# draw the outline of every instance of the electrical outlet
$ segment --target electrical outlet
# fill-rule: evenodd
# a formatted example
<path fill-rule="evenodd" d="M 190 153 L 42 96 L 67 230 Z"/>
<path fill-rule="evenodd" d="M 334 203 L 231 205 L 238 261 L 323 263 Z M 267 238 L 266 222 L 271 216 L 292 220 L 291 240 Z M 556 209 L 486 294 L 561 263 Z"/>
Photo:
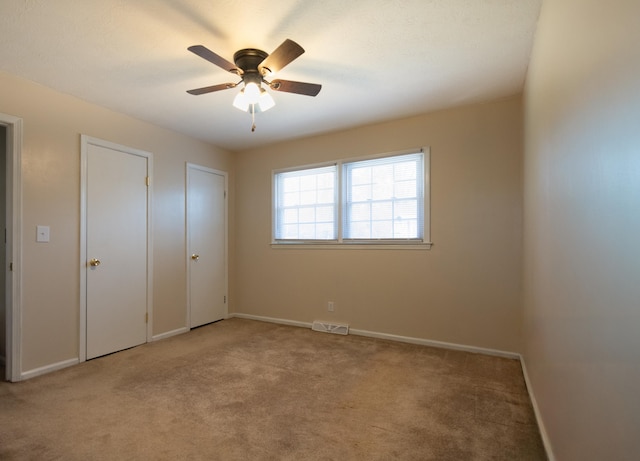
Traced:
<path fill-rule="evenodd" d="M 329 301 L 327 305 L 327 308 L 329 312 L 333 312 L 334 310 L 334 303 L 333 301 Z"/>

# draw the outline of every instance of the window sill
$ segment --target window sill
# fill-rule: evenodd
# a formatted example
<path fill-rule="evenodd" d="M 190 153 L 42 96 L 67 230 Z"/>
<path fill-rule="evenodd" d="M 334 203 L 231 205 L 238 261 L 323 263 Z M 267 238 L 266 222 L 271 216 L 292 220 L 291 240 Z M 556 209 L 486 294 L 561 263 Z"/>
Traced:
<path fill-rule="evenodd" d="M 433 244 L 432 242 L 389 243 L 388 242 L 382 243 L 363 242 L 361 243 L 351 242 L 337 243 L 333 242 L 329 243 L 294 242 L 290 243 L 284 242 L 272 242 L 270 245 L 272 249 L 307 249 L 318 250 L 322 249 L 327 250 L 430 250 Z"/>

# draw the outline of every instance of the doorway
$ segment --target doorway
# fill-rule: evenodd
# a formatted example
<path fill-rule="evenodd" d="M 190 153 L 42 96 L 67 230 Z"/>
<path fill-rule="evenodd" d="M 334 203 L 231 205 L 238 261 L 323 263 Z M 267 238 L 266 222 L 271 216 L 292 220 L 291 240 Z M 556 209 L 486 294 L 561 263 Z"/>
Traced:
<path fill-rule="evenodd" d="M 6 200 L 7 196 L 6 189 L 6 172 L 7 140 L 7 129 L 5 125 L 0 125 L 0 229 L 6 236 Z M 3 379 L 8 378 L 5 370 L 7 353 L 7 336 L 6 331 L 7 325 L 6 321 L 7 313 L 6 282 L 8 275 L 5 273 L 5 283 L 0 283 L 0 374 Z M 7 268 L 6 239 L 2 239 L 0 254 L 0 267 Z"/>
<path fill-rule="evenodd" d="M 90 359 L 145 343 L 150 336 L 151 289 L 150 208 L 150 180 L 151 154 L 100 140 L 82 136 L 81 233 L 81 309 L 80 360 Z"/>
<path fill-rule="evenodd" d="M 3 265 L 4 280 L 0 292 L 1 297 L 0 318 L 0 354 L 5 373 L 0 378 L 10 381 L 19 381 L 21 377 L 21 342 L 20 338 L 21 298 L 21 223 L 20 219 L 21 209 L 21 177 L 22 119 L 6 114 L 0 113 L 0 205 L 1 223 L 4 236 L 0 260 Z"/>
<path fill-rule="evenodd" d="M 227 298 L 227 175 L 223 172 L 187 163 L 187 174 L 186 208 L 187 216 L 187 250 L 188 311 L 187 327 L 193 328 L 228 317 Z"/>

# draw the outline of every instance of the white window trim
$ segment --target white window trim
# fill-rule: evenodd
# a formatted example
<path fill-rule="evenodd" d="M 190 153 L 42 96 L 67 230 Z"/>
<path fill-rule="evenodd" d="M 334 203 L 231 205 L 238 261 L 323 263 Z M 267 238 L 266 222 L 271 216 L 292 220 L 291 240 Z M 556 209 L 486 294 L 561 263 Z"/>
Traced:
<path fill-rule="evenodd" d="M 364 157 L 350 158 L 327 162 L 272 170 L 272 192 L 271 196 L 272 210 L 271 221 L 272 233 L 270 246 L 274 249 L 345 249 L 360 250 L 367 249 L 386 250 L 390 249 L 397 250 L 430 250 L 433 244 L 430 238 L 430 214 L 431 210 L 430 195 L 430 147 L 421 148 L 373 155 Z M 424 156 L 423 163 L 424 174 L 423 183 L 424 204 L 423 217 L 423 239 L 406 239 L 354 240 L 342 238 L 342 218 L 343 208 L 342 189 L 343 185 L 342 164 L 347 163 L 409 154 L 418 152 L 422 152 Z M 275 192 L 276 188 L 275 179 L 276 174 L 291 171 L 325 167 L 336 165 L 339 172 L 337 184 L 337 216 L 338 240 L 292 240 L 288 241 L 275 239 L 276 213 Z"/>

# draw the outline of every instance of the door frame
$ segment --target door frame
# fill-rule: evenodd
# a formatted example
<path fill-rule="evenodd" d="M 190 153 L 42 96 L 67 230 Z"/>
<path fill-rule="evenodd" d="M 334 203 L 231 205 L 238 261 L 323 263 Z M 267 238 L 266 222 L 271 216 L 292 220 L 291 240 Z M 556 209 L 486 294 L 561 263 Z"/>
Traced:
<path fill-rule="evenodd" d="M 5 285 L 6 289 L 5 308 L 6 338 L 6 348 L 5 379 L 12 381 L 20 381 L 22 377 L 21 368 L 22 352 L 21 348 L 22 318 L 22 203 L 22 179 L 21 160 L 23 136 L 23 120 L 17 117 L 0 113 L 0 125 L 7 128 L 6 177 L 6 227 L 7 261 L 11 270 L 5 270 Z"/>
<path fill-rule="evenodd" d="M 192 163 L 186 162 L 185 169 L 185 238 L 186 247 L 185 250 L 186 272 L 186 297 L 187 305 L 185 323 L 187 329 L 191 329 L 191 295 L 190 291 L 191 269 L 191 251 L 189 212 L 189 198 L 190 172 L 194 170 L 202 171 L 222 176 L 224 180 L 224 254 L 225 292 L 226 300 L 225 305 L 226 313 L 225 318 L 228 318 L 228 307 L 229 303 L 228 288 L 228 172 L 215 169 Z"/>
<path fill-rule="evenodd" d="M 80 330 L 79 337 L 79 362 L 86 362 L 87 350 L 87 288 L 86 284 L 87 276 L 87 218 L 88 214 L 87 203 L 87 193 L 88 153 L 89 146 L 92 145 L 118 151 L 127 154 L 143 157 L 147 159 L 147 174 L 148 178 L 147 197 L 147 291 L 147 310 L 148 316 L 146 336 L 146 342 L 151 342 L 153 331 L 153 270 L 152 211 L 153 157 L 152 153 L 84 135 L 81 135 L 81 186 L 80 209 L 80 307 L 79 326 Z"/>

